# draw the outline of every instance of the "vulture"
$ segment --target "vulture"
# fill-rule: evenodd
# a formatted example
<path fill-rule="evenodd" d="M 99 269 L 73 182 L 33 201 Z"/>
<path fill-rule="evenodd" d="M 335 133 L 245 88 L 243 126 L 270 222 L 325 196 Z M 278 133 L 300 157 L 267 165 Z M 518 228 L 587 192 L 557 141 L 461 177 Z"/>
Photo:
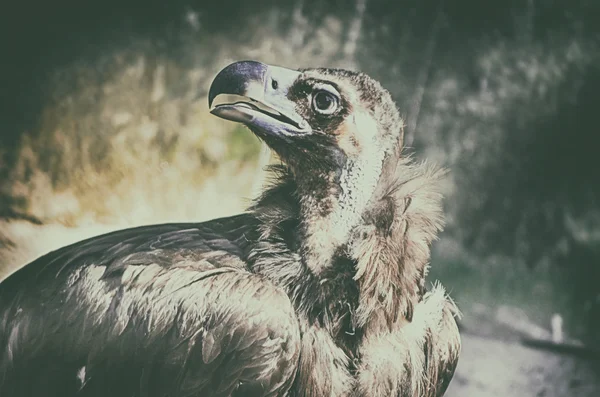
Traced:
<path fill-rule="evenodd" d="M 443 226 L 440 185 L 444 170 L 403 154 L 403 121 L 389 92 L 366 74 L 347 70 L 319 68 L 294 70 L 245 60 L 228 65 L 215 76 L 208 93 L 211 114 L 245 125 L 277 154 L 282 163 L 271 167 L 272 181 L 244 213 L 201 223 L 174 223 L 130 228 L 87 239 L 41 256 L 10 275 L 0 283 L 0 396 L 223 397 L 227 396 L 354 397 L 442 397 L 454 373 L 461 348 L 456 320 L 460 312 L 439 283 L 426 284 L 431 244 Z"/>

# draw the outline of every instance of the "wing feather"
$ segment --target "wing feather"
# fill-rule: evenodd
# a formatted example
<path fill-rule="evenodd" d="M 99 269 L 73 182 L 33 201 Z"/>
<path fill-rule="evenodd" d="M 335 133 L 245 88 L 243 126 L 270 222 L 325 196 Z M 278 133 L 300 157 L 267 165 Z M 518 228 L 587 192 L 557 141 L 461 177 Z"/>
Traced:
<path fill-rule="evenodd" d="M 30 396 L 51 394 L 65 396 L 94 395 L 129 396 L 133 395 L 208 396 L 228 395 L 236 390 L 261 390 L 262 395 L 280 395 L 288 388 L 294 376 L 300 338 L 295 314 L 287 295 L 265 280 L 248 272 L 244 258 L 244 234 L 252 224 L 252 219 L 236 217 L 201 225 L 184 224 L 132 229 L 103 236 L 70 246 L 38 259 L 0 284 L 0 395 Z M 33 377 L 38 382 L 26 382 Z"/>

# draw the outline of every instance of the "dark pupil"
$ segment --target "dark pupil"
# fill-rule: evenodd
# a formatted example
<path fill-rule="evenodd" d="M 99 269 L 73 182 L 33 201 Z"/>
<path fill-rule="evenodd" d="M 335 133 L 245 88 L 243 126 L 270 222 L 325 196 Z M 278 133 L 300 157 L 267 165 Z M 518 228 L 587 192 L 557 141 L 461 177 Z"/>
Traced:
<path fill-rule="evenodd" d="M 332 105 L 333 99 L 330 94 L 324 93 L 318 93 L 315 99 L 316 104 L 317 108 L 321 110 L 325 110 L 329 109 Z"/>

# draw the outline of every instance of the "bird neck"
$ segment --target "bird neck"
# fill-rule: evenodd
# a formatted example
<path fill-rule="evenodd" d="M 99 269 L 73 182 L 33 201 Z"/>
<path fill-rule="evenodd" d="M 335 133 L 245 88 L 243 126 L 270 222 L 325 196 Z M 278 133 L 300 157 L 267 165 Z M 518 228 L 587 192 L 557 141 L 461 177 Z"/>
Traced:
<path fill-rule="evenodd" d="M 297 289 L 303 284 L 299 280 L 314 279 L 317 285 L 322 285 L 335 269 L 330 265 L 338 259 L 352 264 L 353 281 L 358 290 L 358 304 L 354 314 L 356 326 L 368 330 L 400 326 L 403 322 L 412 320 L 413 309 L 423 295 L 431 244 L 442 227 L 441 195 L 438 190 L 443 171 L 424 163 L 415 165 L 409 157 L 385 162 L 373 189 L 359 188 L 345 193 L 340 183 L 313 184 L 314 189 L 308 190 L 306 180 L 298 181 L 287 167 L 273 167 L 278 183 L 266 191 L 251 209 L 260 221 L 259 230 L 261 243 L 253 248 L 252 258 L 256 271 L 273 278 L 275 282 L 282 284 L 297 298 L 302 300 L 305 294 Z M 333 181 L 358 178 L 358 173 L 344 176 L 331 175 L 320 180 Z"/>
<path fill-rule="evenodd" d="M 360 291 L 359 306 L 356 314 L 358 326 L 365 327 L 365 331 L 400 327 L 408 321 L 412 321 L 414 307 L 420 302 L 425 291 L 425 280 L 428 270 L 431 244 L 443 227 L 442 196 L 439 190 L 444 170 L 426 163 L 415 163 L 410 157 L 393 159 L 384 166 L 381 181 L 371 199 L 372 204 L 363 217 L 363 222 L 355 229 L 349 245 L 348 252 L 355 264 L 356 273 L 354 277 Z"/>
<path fill-rule="evenodd" d="M 316 276 L 332 266 L 336 255 L 347 246 L 353 231 L 361 222 L 362 217 L 369 206 L 371 198 L 380 178 L 384 154 L 380 151 L 371 153 L 365 153 L 357 159 L 348 161 L 343 169 L 339 172 L 332 171 L 325 174 L 305 174 L 298 182 L 298 195 L 300 199 L 300 224 L 303 235 L 301 251 L 306 264 Z"/>
<path fill-rule="evenodd" d="M 354 278 L 359 290 L 359 305 L 355 313 L 357 325 L 377 332 L 378 329 L 401 326 L 412 319 L 413 309 L 420 300 L 425 290 L 425 278 L 428 268 L 431 244 L 443 225 L 441 202 L 442 197 L 438 189 L 444 171 L 424 163 L 415 163 L 409 158 L 391 156 L 383 162 L 364 159 L 363 163 L 351 164 L 334 183 L 323 187 L 321 195 L 305 195 L 300 190 L 300 222 L 303 226 L 302 255 L 306 265 L 317 276 L 331 267 L 337 257 L 347 257 L 354 265 Z"/>

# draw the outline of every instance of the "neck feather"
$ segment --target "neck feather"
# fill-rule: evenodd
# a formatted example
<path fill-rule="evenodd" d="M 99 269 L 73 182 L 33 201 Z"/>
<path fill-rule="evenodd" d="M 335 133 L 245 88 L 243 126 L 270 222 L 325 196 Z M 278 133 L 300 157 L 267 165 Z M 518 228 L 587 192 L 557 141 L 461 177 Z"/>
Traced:
<path fill-rule="evenodd" d="M 446 172 L 437 167 L 422 163 L 413 163 L 410 158 L 400 160 L 385 171 L 386 184 L 378 187 L 372 200 L 378 205 L 373 205 L 365 215 L 360 226 L 355 229 L 349 245 L 349 255 L 355 261 L 356 271 L 354 278 L 358 282 L 360 293 L 360 303 L 356 314 L 358 324 L 367 328 L 398 327 L 407 321 L 412 321 L 413 308 L 421 299 L 425 291 L 425 278 L 430 258 L 430 247 L 443 225 L 441 201 L 442 196 L 439 190 L 440 180 Z"/>
<path fill-rule="evenodd" d="M 304 236 L 302 247 L 302 252 L 308 267 L 317 275 L 332 265 L 336 252 L 346 246 L 353 231 L 361 222 L 362 217 L 369 205 L 370 200 L 377 185 L 381 173 L 383 158 L 383 152 L 377 153 L 366 153 L 356 161 L 349 162 L 338 177 L 333 174 L 328 178 L 320 178 L 323 184 L 308 184 L 305 192 L 300 192 L 301 202 L 301 225 Z M 317 189 L 325 194 L 317 194 Z"/>
<path fill-rule="evenodd" d="M 299 251 L 293 255 L 304 263 L 316 277 L 329 266 L 336 255 L 344 256 L 355 265 L 354 279 L 359 289 L 359 304 L 355 314 L 357 325 L 367 330 L 397 326 L 412 319 L 413 308 L 422 298 L 432 242 L 442 227 L 441 195 L 438 189 L 444 171 L 424 163 L 413 163 L 410 158 L 388 161 L 377 172 L 355 165 L 339 177 L 340 184 L 330 184 L 321 190 L 307 191 L 298 184 L 286 167 L 279 168 L 280 180 L 278 184 L 266 192 L 252 209 L 262 223 L 261 234 L 263 239 L 281 239 L 278 235 L 284 222 L 294 218 L 299 226 Z M 281 264 L 275 267 L 283 272 Z M 358 180 L 370 182 L 358 184 Z M 287 282 L 294 283 L 293 276 Z M 291 272 L 284 271 L 287 278 Z"/>

